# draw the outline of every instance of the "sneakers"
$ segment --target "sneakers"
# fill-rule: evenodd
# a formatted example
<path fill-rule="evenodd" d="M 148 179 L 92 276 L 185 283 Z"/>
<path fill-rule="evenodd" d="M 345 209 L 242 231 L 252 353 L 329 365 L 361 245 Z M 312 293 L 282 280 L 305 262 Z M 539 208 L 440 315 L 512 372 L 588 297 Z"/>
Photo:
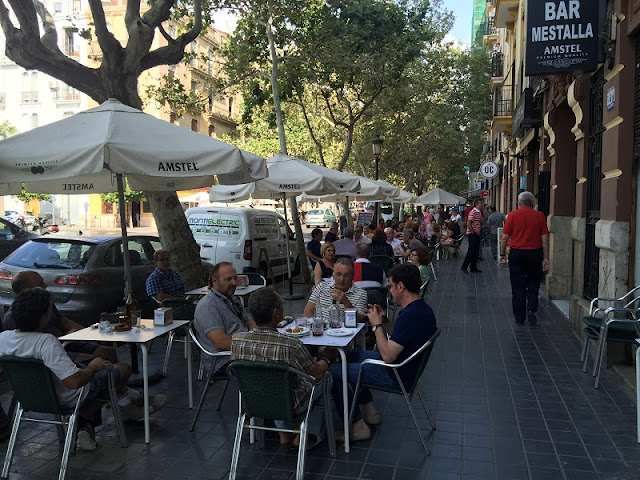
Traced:
<path fill-rule="evenodd" d="M 121 408 L 121 413 L 123 422 L 129 422 L 144 421 L 144 407 L 135 405 L 131 403 Z M 155 410 L 150 404 L 149 409 L 150 416 Z"/>
<path fill-rule="evenodd" d="M 95 438 L 95 433 L 92 426 L 88 423 L 87 423 L 79 427 L 77 434 L 77 445 L 80 450 L 87 451 L 95 451 L 97 448 L 97 444 Z"/>

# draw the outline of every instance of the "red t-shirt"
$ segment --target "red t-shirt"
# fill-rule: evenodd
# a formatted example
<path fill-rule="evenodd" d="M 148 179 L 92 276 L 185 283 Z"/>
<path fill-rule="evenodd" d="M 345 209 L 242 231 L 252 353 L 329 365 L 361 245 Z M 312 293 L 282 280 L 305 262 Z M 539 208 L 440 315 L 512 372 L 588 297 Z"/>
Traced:
<path fill-rule="evenodd" d="M 517 210 L 513 211 L 508 215 L 502 232 L 510 236 L 509 243 L 511 248 L 528 250 L 542 248 L 542 235 L 549 234 L 544 214 L 527 206 L 520 206 Z"/>

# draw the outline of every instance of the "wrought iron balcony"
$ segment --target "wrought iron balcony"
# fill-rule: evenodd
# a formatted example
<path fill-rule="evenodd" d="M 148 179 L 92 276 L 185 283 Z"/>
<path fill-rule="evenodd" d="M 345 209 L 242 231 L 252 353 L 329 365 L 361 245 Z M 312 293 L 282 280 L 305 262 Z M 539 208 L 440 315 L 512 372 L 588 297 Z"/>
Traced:
<path fill-rule="evenodd" d="M 501 53 L 496 53 L 492 55 L 491 66 L 491 71 L 492 77 L 497 77 L 502 78 L 504 75 L 504 55 Z"/>
<path fill-rule="evenodd" d="M 513 87 L 509 84 L 502 84 L 494 91 L 493 98 L 493 117 L 509 117 L 512 115 L 513 107 Z"/>

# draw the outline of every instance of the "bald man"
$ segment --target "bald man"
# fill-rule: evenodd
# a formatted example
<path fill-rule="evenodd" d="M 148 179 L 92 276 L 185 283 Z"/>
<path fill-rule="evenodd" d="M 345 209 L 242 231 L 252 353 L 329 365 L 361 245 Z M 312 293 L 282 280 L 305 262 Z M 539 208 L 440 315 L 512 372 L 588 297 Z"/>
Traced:
<path fill-rule="evenodd" d="M 94 342 L 69 342 L 64 346 L 71 359 L 76 363 L 89 361 L 95 357 L 103 358 L 114 363 L 118 362 L 116 350 L 111 347 L 101 346 Z M 57 338 L 72 332 L 85 328 L 77 323 L 65 317 L 61 314 L 52 302 L 50 318 L 48 323 L 43 330 L 43 332 L 52 334 Z M 40 274 L 34 271 L 25 270 L 16 274 L 12 281 L 12 289 L 16 294 L 38 287 L 45 289 L 47 286 Z M 6 313 L 2 321 L 2 330 L 12 330 L 16 328 L 11 307 Z"/>

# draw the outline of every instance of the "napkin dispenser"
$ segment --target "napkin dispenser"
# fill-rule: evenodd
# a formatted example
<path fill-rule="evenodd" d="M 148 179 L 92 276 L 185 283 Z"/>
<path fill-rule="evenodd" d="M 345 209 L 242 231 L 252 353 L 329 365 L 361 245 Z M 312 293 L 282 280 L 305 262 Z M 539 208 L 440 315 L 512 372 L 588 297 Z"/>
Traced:
<path fill-rule="evenodd" d="M 357 310 L 355 309 L 345 309 L 344 326 L 344 327 L 349 328 L 357 328 Z"/>
<path fill-rule="evenodd" d="M 171 307 L 161 307 L 154 310 L 154 325 L 161 326 L 170 325 L 173 321 L 173 311 Z"/>

